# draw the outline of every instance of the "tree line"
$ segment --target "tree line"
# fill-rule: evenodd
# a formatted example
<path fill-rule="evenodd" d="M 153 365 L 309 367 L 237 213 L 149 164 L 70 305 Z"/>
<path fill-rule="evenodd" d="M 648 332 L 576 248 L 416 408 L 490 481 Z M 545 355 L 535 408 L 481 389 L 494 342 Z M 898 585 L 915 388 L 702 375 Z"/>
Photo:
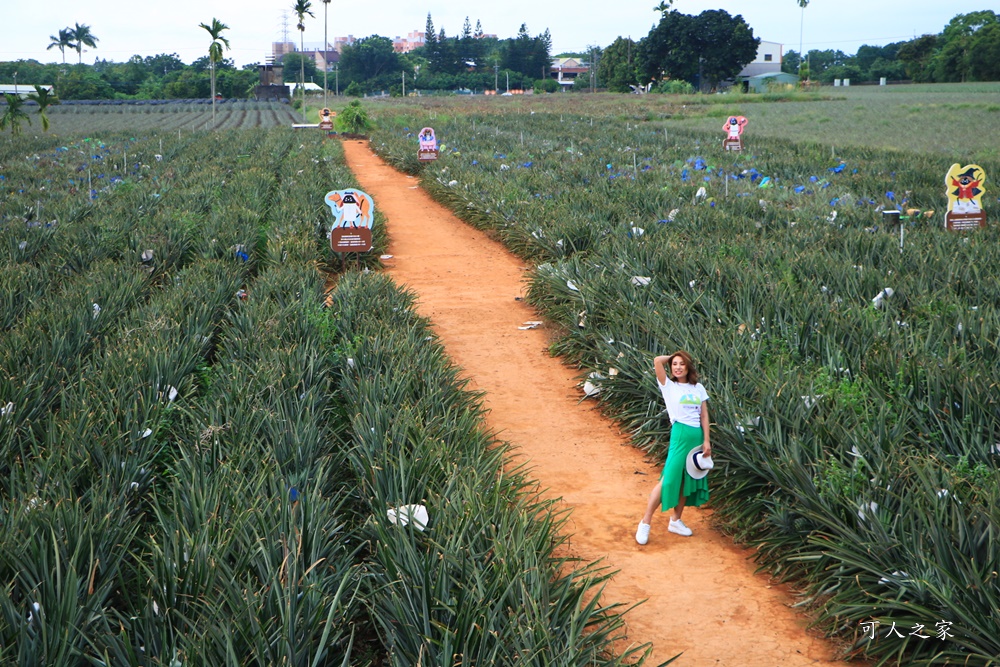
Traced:
<path fill-rule="evenodd" d="M 848 55 L 838 50 L 810 50 L 806 55 L 808 66 L 808 78 L 828 84 L 835 79 L 849 79 L 853 82 L 876 81 L 884 77 L 890 80 L 911 80 L 916 82 L 1000 81 L 1000 15 L 989 10 L 956 15 L 937 35 L 926 34 L 907 41 L 897 42 L 882 46 L 862 45 L 854 55 Z M 791 73 L 798 73 L 801 57 L 800 53 L 790 49 L 784 56 L 782 70 Z"/>
<path fill-rule="evenodd" d="M 669 3 L 663 2 L 657 9 L 661 14 L 659 22 L 640 41 L 620 37 L 602 51 L 598 59 L 598 77 L 611 92 L 628 92 L 634 87 L 655 84 L 659 90 L 666 92 L 684 92 L 691 89 L 711 89 L 723 81 L 735 77 L 744 66 L 755 58 L 760 40 L 753 35 L 753 31 L 741 15 L 732 16 L 724 10 L 707 10 L 696 16 L 669 9 Z"/>
<path fill-rule="evenodd" d="M 463 88 L 472 90 L 505 89 L 509 82 L 511 88 L 534 86 L 537 80 L 548 78 L 551 62 L 551 36 L 547 29 L 539 35 L 531 36 L 526 25 L 522 24 L 515 38 L 501 39 L 485 35 L 478 19 L 474 29 L 466 16 L 462 31 L 455 36 L 448 36 L 445 28 L 435 29 L 432 16 L 427 14 L 424 45 L 405 54 L 395 53 L 391 39 L 377 35 L 369 36 L 343 48 L 339 64 L 339 77 L 342 85 L 366 92 L 385 90 L 401 93 L 405 77 L 407 88 L 426 90 L 451 90 Z"/>
<path fill-rule="evenodd" d="M 0 80 L 11 80 L 16 71 L 18 80 L 30 84 L 53 85 L 62 100 L 99 99 L 170 99 L 209 98 L 211 94 L 211 78 L 212 62 L 207 54 L 186 65 L 177 54 L 159 54 L 154 56 L 134 55 L 125 62 L 114 62 L 97 58 L 93 64 L 66 65 L 55 63 L 43 64 L 35 60 L 24 60 L 0 62 Z M 221 58 L 215 65 L 217 93 L 226 98 L 246 98 L 252 96 L 254 87 L 259 81 L 257 64 L 247 65 L 239 70 L 231 59 Z"/>

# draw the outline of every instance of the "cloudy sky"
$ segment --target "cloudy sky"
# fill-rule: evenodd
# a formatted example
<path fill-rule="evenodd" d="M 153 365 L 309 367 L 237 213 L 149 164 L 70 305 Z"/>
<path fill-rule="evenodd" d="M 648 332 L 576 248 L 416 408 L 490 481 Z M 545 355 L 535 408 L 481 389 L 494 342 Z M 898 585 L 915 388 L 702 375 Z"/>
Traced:
<path fill-rule="evenodd" d="M 227 24 L 232 49 L 227 55 L 239 65 L 263 61 L 273 41 L 282 40 L 283 9 L 289 14 L 294 0 L 162 0 L 158 2 L 113 0 L 49 0 L 42 4 L 20 0 L 3 0 L 3 26 L 0 30 L 0 60 L 34 59 L 52 63 L 62 59 L 58 49 L 46 50 L 51 35 L 77 22 L 88 25 L 99 40 L 97 49 L 85 49 L 84 62 L 93 62 L 96 57 L 122 62 L 134 54 L 176 53 L 187 63 L 207 52 L 208 34 L 196 26 L 201 22 L 210 23 L 213 17 Z M 378 34 L 392 38 L 423 29 L 429 11 L 437 28 L 444 27 L 448 35 L 459 33 L 466 15 L 474 26 L 478 18 L 485 32 L 504 38 L 513 36 L 524 22 L 532 35 L 550 29 L 555 52 L 581 50 L 590 44 L 606 46 L 619 35 L 639 39 L 647 33 L 659 16 L 653 9 L 659 0 L 578 0 L 567 2 L 512 0 L 490 3 L 471 3 L 454 0 L 373 0 L 361 3 L 332 0 L 329 5 L 329 37 L 352 34 L 356 37 Z M 803 49 L 839 49 L 851 55 L 863 44 L 881 45 L 939 31 L 956 15 L 989 6 L 994 0 L 982 0 L 974 6 L 917 0 L 812 0 L 803 14 L 795 0 L 758 0 L 754 2 L 722 0 L 675 0 L 675 9 L 692 15 L 711 8 L 742 15 L 760 39 L 783 43 L 786 49 L 800 50 L 800 22 L 804 17 Z M 313 0 L 315 19 L 307 19 L 305 41 L 323 43 L 323 3 Z M 294 18 L 288 17 L 289 38 L 299 42 Z M 67 61 L 76 61 L 76 52 L 67 53 Z"/>

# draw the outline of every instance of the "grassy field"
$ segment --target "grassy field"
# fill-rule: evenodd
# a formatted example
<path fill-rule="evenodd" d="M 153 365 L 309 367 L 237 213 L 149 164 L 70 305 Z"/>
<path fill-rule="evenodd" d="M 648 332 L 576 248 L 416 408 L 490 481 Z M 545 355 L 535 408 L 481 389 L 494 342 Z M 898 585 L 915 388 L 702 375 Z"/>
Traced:
<path fill-rule="evenodd" d="M 798 585 L 819 626 L 878 663 L 990 665 L 1000 653 L 1000 602 L 997 579 L 1000 484 L 1000 310 L 997 195 L 986 182 L 989 228 L 959 235 L 942 229 L 947 166 L 983 151 L 981 138 L 959 133 L 951 137 L 957 148 L 942 147 L 933 128 L 918 121 L 901 124 L 898 143 L 877 145 L 845 118 L 817 125 L 806 119 L 835 103 L 874 108 L 880 99 L 899 102 L 883 114 L 907 117 L 913 105 L 939 103 L 934 121 L 961 123 L 969 110 L 934 94 L 874 91 L 844 94 L 845 100 L 779 101 L 728 107 L 723 96 L 695 105 L 658 98 L 552 96 L 520 99 L 432 101 L 425 109 L 403 100 L 372 106 L 380 126 L 372 145 L 398 167 L 420 175 L 425 188 L 471 223 L 491 230 L 514 251 L 535 264 L 529 299 L 563 331 L 551 349 L 579 363 L 582 376 L 601 387 L 600 402 L 653 457 L 664 457 L 668 428 L 650 372 L 652 355 L 681 347 L 693 351 L 712 393 L 719 457 L 726 462 L 713 494 L 720 524 L 757 548 L 762 567 Z M 745 154 L 722 153 L 721 117 L 738 112 L 801 121 L 806 132 L 788 137 L 748 133 Z M 424 166 L 416 161 L 416 131 L 432 125 L 444 147 L 439 161 Z M 890 625 L 935 628 L 942 637 L 884 636 Z M 880 211 L 897 206 L 904 209 L 903 231 L 885 228 Z M 979 161 L 989 175 L 1000 171 L 1000 159 L 983 154 Z M 865 636 L 864 623 L 882 623 L 877 641 Z M 996 115 L 983 100 L 975 112 Z"/>

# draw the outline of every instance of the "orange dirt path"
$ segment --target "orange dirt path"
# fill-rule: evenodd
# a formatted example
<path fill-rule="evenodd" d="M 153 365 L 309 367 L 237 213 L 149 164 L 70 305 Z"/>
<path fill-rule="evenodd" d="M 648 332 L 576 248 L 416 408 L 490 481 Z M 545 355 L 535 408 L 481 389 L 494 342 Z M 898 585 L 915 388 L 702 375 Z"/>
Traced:
<path fill-rule="evenodd" d="M 653 642 L 657 662 L 684 652 L 674 664 L 684 667 L 720 666 L 764 667 L 837 664 L 831 642 L 807 633 L 805 618 L 787 606 L 794 601 L 782 586 L 771 586 L 765 576 L 755 575 L 750 554 L 709 526 L 710 510 L 687 509 L 683 517 L 695 534 L 687 538 L 668 533 L 665 515 L 654 517 L 649 543 L 641 548 L 634 540 L 635 530 L 661 466 L 651 464 L 590 401 L 581 403 L 574 370 L 548 354 L 546 329 L 518 330 L 522 322 L 540 319 L 530 306 L 514 298 L 523 294 L 526 265 L 486 235 L 461 221 L 418 187 L 418 179 L 398 173 L 373 154 L 365 141 L 344 141 L 347 162 L 363 188 L 386 217 L 392 258 L 383 261 L 394 280 L 416 292 L 418 313 L 430 318 L 449 355 L 471 380 L 471 389 L 484 391 L 488 426 L 516 447 L 518 456 L 526 457 L 546 496 L 560 499 L 571 508 L 569 551 L 587 561 L 600 559 L 617 573 L 605 588 L 604 601 L 628 604 L 648 600 L 627 613 L 628 639 L 634 643 Z"/>

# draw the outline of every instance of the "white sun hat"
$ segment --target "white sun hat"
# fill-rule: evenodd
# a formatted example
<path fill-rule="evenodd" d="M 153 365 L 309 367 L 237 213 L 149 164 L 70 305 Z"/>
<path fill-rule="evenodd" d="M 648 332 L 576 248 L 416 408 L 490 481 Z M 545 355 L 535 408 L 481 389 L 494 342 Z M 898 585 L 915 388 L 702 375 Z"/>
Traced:
<path fill-rule="evenodd" d="M 695 479 L 701 479 L 705 477 L 710 470 L 714 468 L 714 463 L 711 457 L 702 455 L 702 446 L 699 445 L 691 450 L 686 457 L 686 468 L 688 475 Z"/>

